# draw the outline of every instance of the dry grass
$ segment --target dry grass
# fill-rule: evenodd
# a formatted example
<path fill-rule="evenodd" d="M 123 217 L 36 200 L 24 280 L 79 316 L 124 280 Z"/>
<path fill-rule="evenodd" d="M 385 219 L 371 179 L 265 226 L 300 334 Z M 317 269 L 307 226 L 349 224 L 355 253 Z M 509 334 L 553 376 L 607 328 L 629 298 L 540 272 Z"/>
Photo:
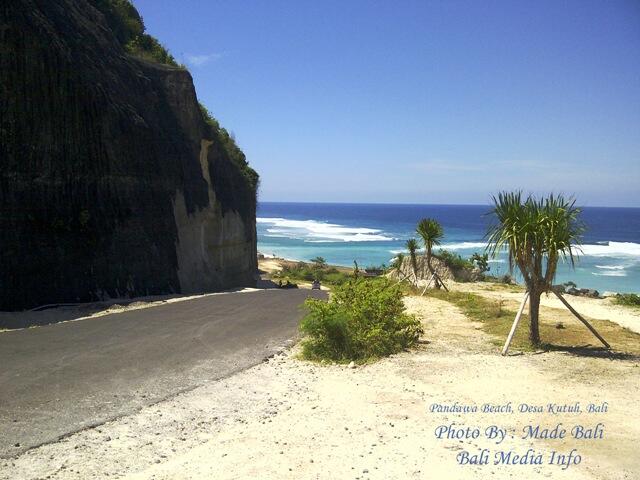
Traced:
<path fill-rule="evenodd" d="M 542 307 L 540 318 L 540 333 L 543 344 L 537 347 L 531 345 L 528 339 L 528 315 L 523 315 L 511 345 L 512 350 L 533 351 L 541 348 L 545 350 L 562 350 L 583 355 L 610 355 L 626 357 L 640 356 L 640 335 L 613 322 L 605 320 L 587 319 L 590 323 L 611 345 L 611 352 L 607 352 L 600 343 L 586 327 L 567 310 Z M 504 302 L 465 292 L 450 292 L 431 290 L 429 296 L 448 301 L 459 307 L 468 318 L 481 322 L 483 330 L 494 338 L 493 343 L 497 346 L 502 346 L 510 330 L 516 311 L 504 308 Z"/>
<path fill-rule="evenodd" d="M 516 285 L 503 283 L 494 282 L 496 283 L 490 283 L 484 284 L 481 288 L 486 291 L 507 292 L 516 292 L 514 293 L 524 292 L 525 290 L 524 286 L 520 285 Z"/>

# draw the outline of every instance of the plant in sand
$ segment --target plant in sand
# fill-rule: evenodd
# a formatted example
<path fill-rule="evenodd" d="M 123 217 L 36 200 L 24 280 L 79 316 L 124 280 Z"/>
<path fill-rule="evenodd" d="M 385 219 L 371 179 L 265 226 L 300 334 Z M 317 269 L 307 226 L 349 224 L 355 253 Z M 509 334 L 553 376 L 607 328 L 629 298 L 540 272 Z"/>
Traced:
<path fill-rule="evenodd" d="M 500 192 L 497 197 L 492 197 L 494 205 L 490 213 L 494 215 L 496 223 L 489 227 L 487 234 L 488 243 L 487 250 L 494 258 L 500 250 L 507 250 L 510 270 L 517 266 L 522 275 L 529 293 L 529 317 L 530 321 L 529 336 L 530 342 L 535 345 L 540 343 L 539 326 L 540 298 L 542 294 L 551 290 L 559 259 L 569 261 L 573 267 L 584 229 L 584 225 L 579 218 L 581 211 L 575 204 L 575 199 L 552 194 L 544 198 L 537 199 L 530 195 L 523 200 L 521 192 Z"/>
<path fill-rule="evenodd" d="M 403 264 L 404 264 L 405 256 L 402 252 L 398 252 L 394 258 L 391 262 L 391 272 L 395 274 L 399 281 L 404 281 L 406 278 L 402 270 Z"/>
<path fill-rule="evenodd" d="M 418 278 L 417 276 L 418 272 L 417 255 L 417 251 L 419 247 L 418 242 L 413 238 L 406 241 L 406 247 L 409 253 L 410 261 L 413 273 L 414 279 L 414 284 L 417 283 Z"/>
<path fill-rule="evenodd" d="M 490 270 L 488 263 L 488 253 L 480 254 L 476 252 L 470 257 L 470 261 L 476 266 L 481 274 Z"/>
<path fill-rule="evenodd" d="M 443 229 L 439 222 L 430 218 L 423 218 L 417 225 L 416 231 L 423 241 L 425 247 L 425 251 L 424 255 L 429 273 L 433 275 L 435 274 L 431 261 L 432 257 L 432 250 L 434 246 L 440 245 L 442 239 L 444 235 Z M 440 288 L 440 284 L 436 275 L 435 282 L 436 288 Z"/>

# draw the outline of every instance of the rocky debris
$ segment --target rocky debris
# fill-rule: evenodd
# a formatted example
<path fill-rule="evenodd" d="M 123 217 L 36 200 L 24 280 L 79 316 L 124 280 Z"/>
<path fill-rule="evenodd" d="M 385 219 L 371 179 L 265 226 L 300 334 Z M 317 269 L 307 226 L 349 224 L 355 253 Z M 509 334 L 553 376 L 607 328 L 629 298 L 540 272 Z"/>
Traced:
<path fill-rule="evenodd" d="M 556 285 L 552 285 L 552 289 L 557 292 L 560 293 L 566 293 L 566 286 L 563 284 L 560 284 Z"/>
<path fill-rule="evenodd" d="M 569 287 L 565 293 L 576 296 L 581 296 L 593 298 L 601 298 L 599 292 L 594 289 L 589 289 L 583 288 L 579 289 L 574 287 Z"/>
<path fill-rule="evenodd" d="M 583 296 L 593 298 L 602 298 L 597 290 L 593 289 L 581 288 L 577 288 L 574 282 L 568 282 L 566 283 L 552 286 L 552 289 L 557 292 L 577 296 Z"/>

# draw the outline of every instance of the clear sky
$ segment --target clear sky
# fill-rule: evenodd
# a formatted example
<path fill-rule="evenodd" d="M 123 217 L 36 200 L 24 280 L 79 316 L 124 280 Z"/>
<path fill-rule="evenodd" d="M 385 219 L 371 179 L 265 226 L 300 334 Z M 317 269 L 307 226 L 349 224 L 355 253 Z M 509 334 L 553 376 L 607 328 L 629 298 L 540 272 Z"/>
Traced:
<path fill-rule="evenodd" d="M 149 30 L 192 72 L 199 98 L 233 134 L 262 179 L 260 199 L 271 201 L 311 201 L 429 203 L 486 203 L 496 190 L 518 188 L 537 193 L 549 191 L 575 193 L 582 205 L 640 206 L 640 1 L 633 0 L 375 1 L 276 1 L 134 0 Z"/>

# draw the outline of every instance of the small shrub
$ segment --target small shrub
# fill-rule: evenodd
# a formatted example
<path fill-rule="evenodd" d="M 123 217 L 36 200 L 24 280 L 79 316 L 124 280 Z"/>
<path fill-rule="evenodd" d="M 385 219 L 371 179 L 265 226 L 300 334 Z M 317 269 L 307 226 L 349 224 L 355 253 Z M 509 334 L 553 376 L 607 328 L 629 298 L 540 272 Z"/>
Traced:
<path fill-rule="evenodd" d="M 331 297 L 328 301 L 309 299 L 305 302 L 309 312 L 301 322 L 300 329 L 306 336 L 302 344 L 302 354 L 304 358 L 312 360 L 328 360 L 340 362 L 361 361 L 383 357 L 403 350 L 415 344 L 423 332 L 420 322 L 415 317 L 405 313 L 402 289 L 385 277 L 373 280 L 353 279 L 335 288 Z"/>
<path fill-rule="evenodd" d="M 274 279 L 310 282 L 317 280 L 323 283 L 334 285 L 341 285 L 353 277 L 348 273 L 340 271 L 334 267 L 320 268 L 315 264 L 311 265 L 303 262 L 298 262 L 297 264 L 284 266 L 282 270 L 273 274 Z"/>
<path fill-rule="evenodd" d="M 640 307 L 640 295 L 631 293 L 625 293 L 621 294 L 616 294 L 614 301 L 616 304 L 628 306 Z"/>
<path fill-rule="evenodd" d="M 470 262 L 476 266 L 480 271 L 481 274 L 490 270 L 488 263 L 488 254 L 480 254 L 476 252 L 470 258 Z"/>
<path fill-rule="evenodd" d="M 159 41 L 145 32 L 126 43 L 124 47 L 126 51 L 132 55 L 142 58 L 148 61 L 158 63 L 179 67 L 179 66 L 175 59 Z"/>
<path fill-rule="evenodd" d="M 179 67 L 174 58 L 160 42 L 149 34 L 145 33 L 146 29 L 142 18 L 130 0 L 95 0 L 94 4 L 103 14 L 117 40 L 129 54 L 143 58 L 149 61 Z"/>
<path fill-rule="evenodd" d="M 442 261 L 448 267 L 453 271 L 465 269 L 472 269 L 474 264 L 470 261 L 463 258 L 458 254 L 442 249 L 436 254 L 433 255 Z"/>
<path fill-rule="evenodd" d="M 225 128 L 221 127 L 219 123 L 202 103 L 199 103 L 200 110 L 203 118 L 213 133 L 217 141 L 222 147 L 230 161 L 238 167 L 241 173 L 247 181 L 255 196 L 257 193 L 259 182 L 259 176 L 256 171 L 250 167 L 243 152 L 238 146 L 233 136 L 229 134 Z"/>
<path fill-rule="evenodd" d="M 314 268 L 321 270 L 327 267 L 327 263 L 325 259 L 320 256 L 318 256 L 310 260 Z"/>

